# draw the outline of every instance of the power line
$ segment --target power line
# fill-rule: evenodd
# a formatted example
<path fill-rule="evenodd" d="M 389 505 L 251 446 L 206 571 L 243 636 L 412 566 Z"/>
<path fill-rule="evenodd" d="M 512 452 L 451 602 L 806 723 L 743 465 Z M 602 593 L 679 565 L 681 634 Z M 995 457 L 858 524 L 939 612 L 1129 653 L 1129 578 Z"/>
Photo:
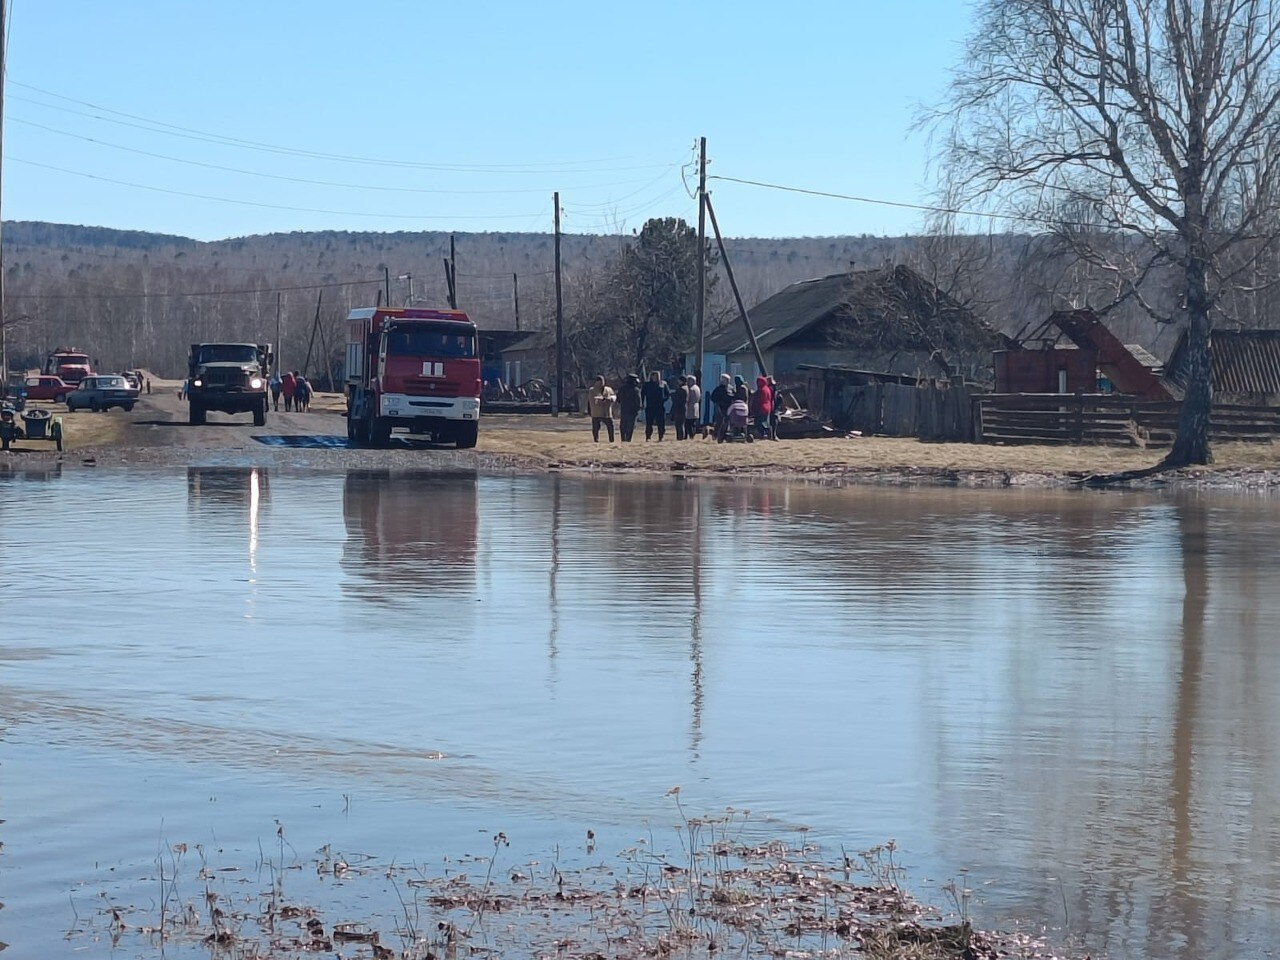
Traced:
<path fill-rule="evenodd" d="M 314 290 L 383 283 L 382 276 L 373 279 L 349 280 L 278 287 L 205 291 L 128 293 L 108 294 L 18 294 L 10 295 L 14 299 L 59 300 L 155 299 L 175 298 L 236 296 L 280 292 Z"/>
<path fill-rule="evenodd" d="M 4 159 L 35 167 L 108 183 L 172 195 L 252 207 L 298 212 L 383 219 L 416 220 L 455 220 L 462 219 L 485 220 L 506 220 L 527 219 L 531 214 L 473 215 L 426 215 L 387 213 L 371 213 L 363 211 L 348 211 L 277 204 L 182 191 L 117 179 L 7 155 Z"/>
<path fill-rule="evenodd" d="M 824 191 L 721 175 L 709 175 L 708 180 L 717 180 L 819 197 L 839 199 L 882 206 L 945 214 L 1035 223 L 1043 225 L 1060 225 L 1064 222 L 1049 218 L 1023 214 L 985 212 L 931 205 L 888 200 Z"/>
<path fill-rule="evenodd" d="M 10 79 L 9 84 L 115 116 L 87 113 L 13 94 L 12 99 L 58 111 L 169 135 L 274 153 L 339 162 L 452 172 L 504 174 L 547 174 L 615 172 L 659 168 L 667 164 L 648 164 L 613 167 L 589 166 L 594 163 L 613 162 L 608 160 L 574 160 L 531 163 L 438 164 L 354 155 L 334 154 L 213 133 L 140 116 L 60 94 Z"/>
<path fill-rule="evenodd" d="M 153 152 L 60 129 L 17 117 L 9 117 L 9 121 L 58 135 L 142 156 L 215 170 L 294 183 L 388 192 L 458 195 L 541 194 L 547 192 L 547 187 L 488 190 L 455 190 L 377 185 L 295 177 L 229 166 Z M 627 196 L 633 196 L 657 182 L 675 167 L 669 167 L 655 180 L 635 179 L 579 186 L 574 189 L 592 190 L 643 183 L 642 187 Z"/>

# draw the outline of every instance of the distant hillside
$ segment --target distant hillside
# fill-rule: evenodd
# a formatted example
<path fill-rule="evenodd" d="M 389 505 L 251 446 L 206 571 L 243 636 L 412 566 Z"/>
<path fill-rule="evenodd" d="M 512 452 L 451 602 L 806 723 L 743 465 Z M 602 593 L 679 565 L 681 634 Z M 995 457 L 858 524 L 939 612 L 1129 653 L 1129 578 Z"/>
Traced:
<path fill-rule="evenodd" d="M 93 353 L 112 369 L 140 363 L 175 376 L 183 367 L 187 344 L 197 339 L 275 339 L 276 293 L 263 291 L 355 280 L 366 284 L 325 288 L 321 311 L 332 352 L 340 346 L 342 318 L 350 307 L 373 304 L 385 269 L 390 270 L 392 302 L 404 303 L 410 285 L 396 278 L 409 273 L 418 302 L 446 304 L 443 260 L 449 253 L 448 233 L 293 232 L 205 242 L 161 234 L 39 222 L 12 222 L 4 225 L 7 312 L 21 318 L 10 339 L 13 364 L 32 362 L 54 345 L 76 345 Z M 553 320 L 553 240 L 550 235 L 525 233 L 455 233 L 460 305 L 484 328 L 510 328 L 515 324 L 511 274 L 519 274 L 521 327 L 543 329 Z M 920 259 L 930 238 L 845 237 L 728 239 L 727 246 L 745 301 L 753 305 L 790 283 L 843 270 Z M 987 318 L 997 326 L 1013 329 L 1065 299 L 1054 284 L 1038 276 L 1030 283 L 1022 256 L 1028 238 L 1011 235 L 985 239 L 991 252 L 982 268 Z M 626 238 L 590 235 L 565 235 L 562 244 L 566 297 L 570 304 L 585 279 L 606 264 Z M 318 291 L 293 289 L 281 292 L 283 360 L 300 367 L 308 347 Z M 1167 352 L 1144 317 L 1119 318 L 1124 336 L 1150 343 L 1157 352 Z M 713 320 L 732 316 L 728 285 L 720 282 L 711 305 Z"/>

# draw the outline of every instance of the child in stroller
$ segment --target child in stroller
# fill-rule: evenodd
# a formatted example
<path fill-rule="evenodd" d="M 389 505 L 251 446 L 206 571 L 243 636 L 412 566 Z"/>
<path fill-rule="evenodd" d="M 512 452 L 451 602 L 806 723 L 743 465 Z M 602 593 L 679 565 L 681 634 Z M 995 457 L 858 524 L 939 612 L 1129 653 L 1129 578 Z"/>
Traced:
<path fill-rule="evenodd" d="M 749 415 L 748 392 L 745 385 L 740 385 L 735 398 L 728 407 L 722 428 L 722 435 L 718 438 L 720 442 L 753 442 L 753 437 L 749 425 Z"/>

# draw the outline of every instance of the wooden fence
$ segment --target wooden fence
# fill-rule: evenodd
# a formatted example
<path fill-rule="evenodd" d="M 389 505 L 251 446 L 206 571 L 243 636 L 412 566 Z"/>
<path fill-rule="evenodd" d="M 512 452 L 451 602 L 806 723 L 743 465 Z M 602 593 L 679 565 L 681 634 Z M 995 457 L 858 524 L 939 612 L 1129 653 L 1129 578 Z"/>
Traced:
<path fill-rule="evenodd" d="M 1097 444 L 1146 447 L 1171 445 L 1174 438 L 1180 403 L 1151 401 L 1107 394 L 987 394 L 973 397 L 973 424 L 978 442 L 998 444 Z M 1211 417 L 1211 439 L 1215 441 L 1270 442 L 1280 438 L 1280 408 L 1215 403 Z"/>
<path fill-rule="evenodd" d="M 974 438 L 972 395 L 968 386 L 956 385 L 944 388 L 877 382 L 844 387 L 837 395 L 833 420 L 839 430 L 857 430 L 865 434 L 904 437 L 918 437 L 923 440 L 934 441 L 968 442 Z"/>

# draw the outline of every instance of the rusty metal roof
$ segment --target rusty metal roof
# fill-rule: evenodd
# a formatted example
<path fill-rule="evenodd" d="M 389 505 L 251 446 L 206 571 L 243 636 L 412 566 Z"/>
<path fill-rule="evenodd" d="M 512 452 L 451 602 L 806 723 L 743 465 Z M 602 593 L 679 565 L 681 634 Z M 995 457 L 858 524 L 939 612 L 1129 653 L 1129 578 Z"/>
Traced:
<path fill-rule="evenodd" d="M 1245 330 L 1216 330 L 1211 332 L 1211 366 L 1213 391 L 1218 397 L 1238 396 L 1257 401 L 1267 397 L 1280 398 L 1280 330 L 1249 329 Z M 1183 389 L 1186 381 L 1185 331 L 1178 341 L 1166 367 L 1166 380 Z"/>

